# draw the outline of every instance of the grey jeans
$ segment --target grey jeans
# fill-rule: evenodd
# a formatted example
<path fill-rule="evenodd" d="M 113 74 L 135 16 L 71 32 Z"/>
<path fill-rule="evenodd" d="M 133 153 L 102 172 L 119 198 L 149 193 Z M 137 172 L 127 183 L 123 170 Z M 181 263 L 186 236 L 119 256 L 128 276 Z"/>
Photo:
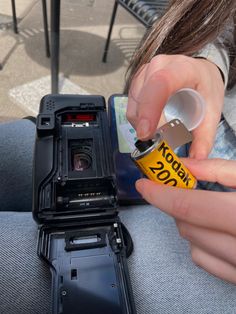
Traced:
<path fill-rule="evenodd" d="M 128 260 L 129 270 L 138 314 L 174 314 L 190 313 L 197 314 L 221 314 L 236 313 L 236 286 L 229 284 L 210 275 L 192 263 L 187 242 L 179 237 L 173 219 L 151 206 L 131 206 L 120 209 L 120 217 L 131 233 L 134 243 L 134 252 Z M 0 313 L 13 314 L 45 314 L 50 313 L 50 273 L 47 266 L 36 255 L 37 226 L 33 220 L 30 212 L 18 212 L 22 211 L 29 211 L 31 207 L 31 175 L 34 132 L 34 126 L 31 122 L 23 120 L 10 124 L 0 125 L 0 149 L 1 153 L 0 172 L 0 197 L 1 201 L 0 228 Z M 236 138 L 225 122 L 219 126 L 217 142 L 212 156 L 235 159 Z"/>

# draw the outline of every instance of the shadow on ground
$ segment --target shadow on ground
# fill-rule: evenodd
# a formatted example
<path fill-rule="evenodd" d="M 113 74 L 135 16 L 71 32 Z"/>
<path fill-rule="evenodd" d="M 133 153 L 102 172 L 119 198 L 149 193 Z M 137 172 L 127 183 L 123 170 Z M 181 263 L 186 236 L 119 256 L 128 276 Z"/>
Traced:
<path fill-rule="evenodd" d="M 60 37 L 61 44 L 60 45 L 60 72 L 63 72 L 65 76 L 73 75 L 80 74 L 78 75 L 95 76 L 110 73 L 115 71 L 123 65 L 125 57 L 120 47 L 119 43 L 111 41 L 108 58 L 108 61 L 105 65 L 102 61 L 102 57 L 105 43 L 105 38 L 91 33 L 74 30 L 62 30 Z M 45 56 L 45 46 L 43 33 L 41 32 L 24 38 L 24 43 L 26 52 L 33 61 L 47 68 L 50 66 L 48 60 Z"/>

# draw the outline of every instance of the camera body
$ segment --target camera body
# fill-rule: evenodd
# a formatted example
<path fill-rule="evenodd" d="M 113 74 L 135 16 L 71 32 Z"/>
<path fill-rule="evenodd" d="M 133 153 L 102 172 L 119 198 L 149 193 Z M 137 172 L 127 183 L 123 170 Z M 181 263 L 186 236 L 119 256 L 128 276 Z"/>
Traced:
<path fill-rule="evenodd" d="M 53 96 L 46 96 L 41 100 L 40 112 L 37 119 L 37 135 L 35 147 L 34 188 L 33 210 L 34 218 L 40 223 L 59 220 L 81 220 L 86 217 L 92 212 L 95 217 L 101 216 L 114 215 L 117 205 L 116 190 L 111 150 L 109 136 L 109 129 L 104 98 L 100 96 Z"/>
<path fill-rule="evenodd" d="M 85 314 L 111 313 L 116 314 L 134 314 L 135 310 L 126 259 L 126 244 L 123 227 L 118 216 L 116 180 L 114 174 L 108 121 L 105 101 L 102 96 L 59 95 L 47 95 L 41 101 L 39 113 L 37 120 L 33 176 L 33 216 L 39 225 L 38 255 L 50 265 L 52 276 L 52 313 Z"/>

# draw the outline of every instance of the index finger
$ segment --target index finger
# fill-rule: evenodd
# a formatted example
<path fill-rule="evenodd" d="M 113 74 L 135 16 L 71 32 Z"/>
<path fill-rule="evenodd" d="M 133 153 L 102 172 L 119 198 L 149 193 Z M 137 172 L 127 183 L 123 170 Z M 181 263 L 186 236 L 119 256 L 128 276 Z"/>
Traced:
<path fill-rule="evenodd" d="M 235 209 L 236 193 L 218 192 L 195 190 L 190 190 L 171 187 L 161 185 L 146 179 L 141 179 L 136 182 L 136 187 L 139 193 L 150 203 L 175 218 L 197 226 L 208 228 L 230 233 L 236 236 L 236 230 L 235 226 L 236 222 L 236 211 Z"/>
<path fill-rule="evenodd" d="M 197 179 L 203 181 L 215 182 L 232 188 L 236 188 L 236 160 L 230 160 L 215 158 L 216 159 L 199 160 L 188 158 L 181 158 L 186 166 Z"/>

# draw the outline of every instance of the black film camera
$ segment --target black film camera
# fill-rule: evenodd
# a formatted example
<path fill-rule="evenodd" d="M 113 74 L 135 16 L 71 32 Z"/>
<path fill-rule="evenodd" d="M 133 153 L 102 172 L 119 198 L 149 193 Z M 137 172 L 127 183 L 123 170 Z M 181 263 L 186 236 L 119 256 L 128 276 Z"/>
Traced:
<path fill-rule="evenodd" d="M 126 243 L 128 234 L 122 225 L 118 216 L 117 206 L 116 185 L 114 175 L 108 122 L 104 98 L 100 96 L 54 95 L 47 95 L 41 101 L 39 114 L 37 120 L 37 131 L 35 147 L 33 194 L 33 215 L 39 226 L 38 255 L 49 263 L 52 275 L 53 313 L 76 314 L 135 314 L 135 309 L 127 267 L 126 257 L 127 251 Z"/>

